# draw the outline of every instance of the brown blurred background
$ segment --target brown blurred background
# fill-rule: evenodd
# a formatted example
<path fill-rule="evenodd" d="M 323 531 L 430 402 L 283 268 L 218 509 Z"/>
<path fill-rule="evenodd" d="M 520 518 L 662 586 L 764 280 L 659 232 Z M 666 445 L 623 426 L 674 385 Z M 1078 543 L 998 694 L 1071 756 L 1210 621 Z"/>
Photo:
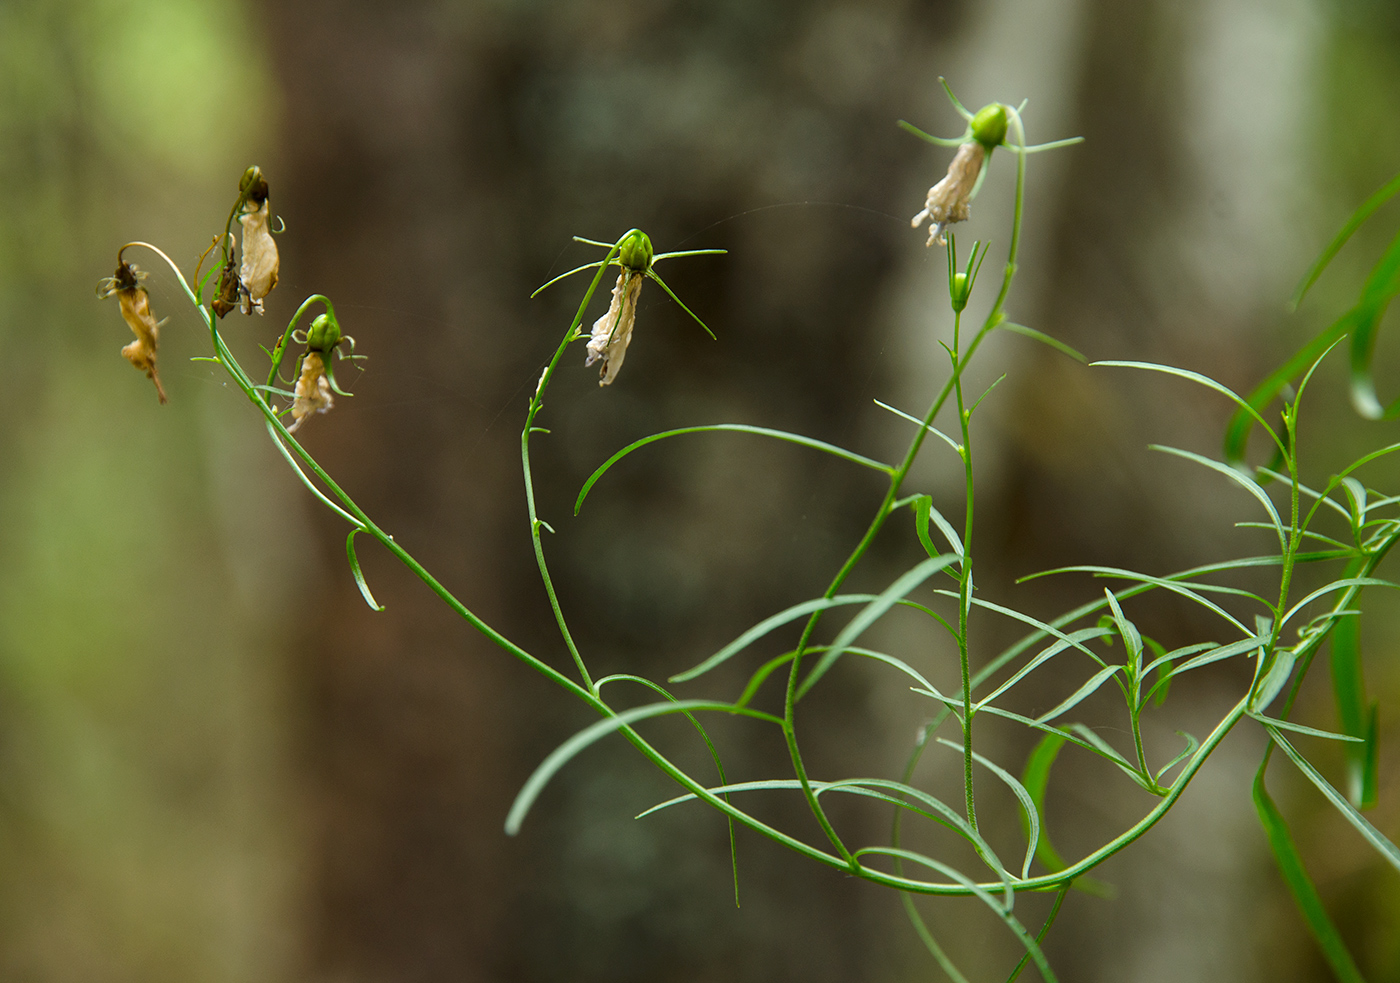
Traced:
<path fill-rule="evenodd" d="M 555 779 L 515 840 L 501 830 L 512 797 L 538 761 L 591 715 L 470 631 L 390 558 L 361 539 L 360 559 L 385 613 L 364 606 L 343 561 L 343 528 L 286 473 L 251 409 L 199 355 L 208 345 L 170 276 L 148 259 L 169 407 L 116 355 L 127 329 L 91 292 L 126 239 L 159 242 L 188 270 L 223 221 L 244 166 L 262 164 L 284 220 L 282 279 L 264 318 L 223 324 L 250 367 L 306 293 L 326 292 L 369 362 L 340 376 L 357 394 L 304 428 L 305 443 L 375 518 L 477 612 L 554 665 L 566 665 L 530 553 L 517 450 L 525 400 L 586 284 L 573 279 L 530 301 L 535 285 L 596 255 L 570 235 L 610 239 L 637 225 L 660 249 L 726 247 L 730 253 L 663 265 L 668 282 L 720 335 L 713 343 L 653 286 L 645 290 L 627 368 L 607 391 L 571 350 L 548 398 L 534 472 L 557 588 L 594 671 L 662 677 L 693 664 L 761 617 L 820 592 L 879 502 L 879 479 L 839 461 L 747 436 L 701 434 L 652 447 L 608 474 L 575 520 L 571 500 L 588 472 L 628 440 L 670 427 L 731 421 L 795 430 L 889 460 L 910 436 L 873 398 L 919 413 L 946 374 L 943 258 L 907 226 L 949 156 L 898 131 L 897 118 L 952 136 L 961 126 L 935 82 L 946 74 L 968 106 L 1026 98 L 1031 141 L 1083 134 L 1086 144 L 1031 159 L 1025 247 L 1009 313 L 1097 358 L 1145 358 L 1189 366 L 1246 389 L 1347 304 L 1400 210 L 1382 211 L 1296 316 L 1282 302 L 1344 216 L 1400 164 L 1400 17 L 1390 0 L 865 0 L 246 2 L 234 0 L 2 0 L 0 8 L 0 597 L 0 979 L 22 981 L 888 981 L 939 978 L 891 894 L 739 833 L 741 909 L 734 908 L 724 823 L 695 806 L 633 821 L 672 788 L 621 740 L 596 745 Z M 1081 366 L 1020 337 L 993 337 L 980 354 L 973 389 L 1010 374 L 978 416 L 979 586 L 986 596 L 1047 617 L 1101 591 L 1082 577 L 1013 585 L 1037 568 L 1096 561 L 1161 572 L 1263 549 L 1244 495 L 1145 445 L 1159 441 L 1214 455 L 1228 406 L 1183 384 Z M 1323 980 L 1329 977 L 1270 861 L 1247 791 L 1263 741 L 1241 727 L 1159 828 L 1103 868 L 1117 900 L 1072 895 L 1046 950 L 1065 981 Z M 1314 794 L 1276 763 L 1270 782 L 1368 980 L 1400 980 L 1400 885 Z M 802 713 L 813 774 L 896 776 L 927 704 L 872 666 L 842 666 Z M 1129 785 L 1066 752 L 1050 794 L 1050 827 L 1062 852 L 1079 856 L 1148 808 Z M 1350 416 L 1338 358 L 1322 372 L 1305 452 L 1319 482 L 1357 448 L 1394 440 L 1394 429 Z M 990 916 L 965 902 L 927 905 L 935 930 L 973 979 L 1006 977 L 1016 946 Z M 1248 680 L 1230 667 L 1180 682 L 1150 734 L 1165 759 L 1180 727 L 1202 736 Z M 787 777 L 785 749 L 755 725 L 715 722 L 732 778 Z M 1013 161 L 999 153 L 964 235 L 994 240 L 989 272 L 1004 258 Z M 1365 627 L 1371 687 L 1394 707 L 1400 619 L 1376 597 Z M 895 518 L 852 588 L 881 588 L 920 555 L 904 517 Z M 1221 633 L 1190 608 L 1143 602 L 1129 612 L 1170 648 Z M 879 636 L 955 688 L 948 651 L 915 622 L 893 618 Z M 932 441 L 909 485 L 960 509 L 957 461 Z M 1375 824 L 1400 834 L 1395 713 L 1382 709 L 1386 781 Z M 887 836 L 886 813 L 836 802 L 832 812 L 857 842 Z M 1015 856 L 1014 803 L 984 785 L 992 833 Z M 820 836 L 802 806 L 773 799 L 754 806 L 803 836 Z M 954 756 L 932 749 L 920 780 L 957 798 Z M 1026 735 L 987 724 L 987 748 L 1019 771 Z M 680 725 L 655 731 L 700 776 L 711 766 Z M 1300 705 L 1309 723 L 1333 725 L 1322 666 Z M 978 661 L 1016 636 L 1004 622 L 978 621 Z M 684 693 L 733 695 L 738 668 Z M 1086 722 L 1115 726 L 1106 702 L 1085 705 Z M 1075 678 L 1048 673 L 1044 710 Z M 1016 911 L 1036 923 L 1047 899 L 1023 898 Z"/>

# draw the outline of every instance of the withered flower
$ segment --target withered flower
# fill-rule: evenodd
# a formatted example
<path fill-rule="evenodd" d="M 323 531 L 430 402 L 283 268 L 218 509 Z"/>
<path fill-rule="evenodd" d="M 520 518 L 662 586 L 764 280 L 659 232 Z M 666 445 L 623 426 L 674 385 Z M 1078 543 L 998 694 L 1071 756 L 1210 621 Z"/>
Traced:
<path fill-rule="evenodd" d="M 241 309 L 244 314 L 263 313 L 263 300 L 277 284 L 279 267 L 278 250 L 269 228 L 270 205 L 265 193 L 266 185 L 263 181 L 264 196 L 260 203 L 250 196 L 248 204 L 253 207 L 238 216 L 244 231 L 241 268 L 238 276 L 242 285 L 242 298 Z"/>
<path fill-rule="evenodd" d="M 137 338 L 122 348 L 121 353 L 134 367 L 146 373 L 155 385 L 159 400 L 163 404 L 168 401 L 157 372 L 157 356 L 159 325 L 151 312 L 148 293 L 139 283 L 146 275 L 133 264 L 129 264 L 119 258 L 119 264 L 113 276 L 103 280 L 99 287 L 99 296 L 105 299 L 115 294 L 118 298 L 122 316 Z"/>
<path fill-rule="evenodd" d="M 217 294 L 211 306 L 220 319 L 240 304 L 240 282 L 231 261 L 223 267 L 218 285 Z"/>
<path fill-rule="evenodd" d="M 643 275 L 624 267 L 614 286 L 608 311 L 595 321 L 587 347 L 586 367 L 602 359 L 599 386 L 607 386 L 613 382 L 622 366 L 634 327 L 637 301 L 643 281 Z"/>
<path fill-rule="evenodd" d="M 339 358 L 358 359 L 362 357 L 353 354 L 354 339 L 343 334 L 332 310 L 316 317 L 307 331 L 293 331 L 292 338 L 307 345 L 300 364 L 300 371 L 293 393 L 293 403 L 290 409 L 294 421 L 287 431 L 294 432 L 312 413 L 325 413 L 334 406 L 333 394 L 351 395 L 337 386 L 329 360 L 334 353 Z M 348 345 L 351 355 L 341 349 L 342 343 Z"/>
<path fill-rule="evenodd" d="M 943 233 L 948 225 L 967 220 L 970 213 L 969 201 L 986 157 L 986 150 L 981 142 L 972 140 L 960 145 L 948 168 L 946 176 L 929 189 L 924 209 L 912 219 L 911 226 L 917 229 L 926 218 L 931 222 L 927 245 L 945 245 Z"/>
<path fill-rule="evenodd" d="M 295 432 L 306 418 L 315 413 L 325 413 L 333 407 L 333 396 L 322 354 L 316 351 L 309 351 L 302 358 L 300 374 L 295 387 L 293 404 L 291 410 L 294 421 L 287 432 Z"/>

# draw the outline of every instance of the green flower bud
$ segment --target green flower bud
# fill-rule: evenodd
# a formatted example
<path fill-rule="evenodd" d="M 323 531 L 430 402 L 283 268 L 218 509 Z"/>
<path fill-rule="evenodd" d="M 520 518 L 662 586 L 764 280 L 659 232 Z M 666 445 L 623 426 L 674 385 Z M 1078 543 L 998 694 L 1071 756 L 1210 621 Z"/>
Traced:
<path fill-rule="evenodd" d="M 994 103 L 983 107 L 973 117 L 971 125 L 973 138 L 989 150 L 1004 143 L 1008 125 L 1008 118 L 1005 105 Z"/>
<path fill-rule="evenodd" d="M 250 200 L 259 203 L 267 199 L 269 192 L 268 185 L 262 174 L 259 166 L 253 165 L 246 170 L 239 183 L 239 190 L 241 195 Z"/>
<path fill-rule="evenodd" d="M 307 334 L 307 350 L 329 354 L 342 340 L 342 333 L 337 321 L 334 316 L 327 313 L 323 313 L 314 319 Z"/>
<path fill-rule="evenodd" d="M 634 272 L 646 272 L 652 264 L 654 252 L 649 237 L 644 233 L 634 230 L 625 237 L 618 250 L 618 257 L 623 267 Z"/>
<path fill-rule="evenodd" d="M 961 312 L 967 305 L 971 289 L 971 281 L 968 274 L 963 272 L 956 272 L 953 277 L 950 286 L 951 303 L 954 312 Z"/>

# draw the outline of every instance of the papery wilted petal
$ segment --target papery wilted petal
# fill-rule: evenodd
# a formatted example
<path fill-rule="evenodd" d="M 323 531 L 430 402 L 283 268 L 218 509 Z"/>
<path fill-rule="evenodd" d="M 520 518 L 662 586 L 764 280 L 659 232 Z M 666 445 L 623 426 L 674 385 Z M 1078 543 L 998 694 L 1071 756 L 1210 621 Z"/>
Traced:
<path fill-rule="evenodd" d="M 587 348 L 586 367 L 602 359 L 599 386 L 610 386 L 622 366 L 634 327 L 637 299 L 640 292 L 643 276 L 629 271 L 620 274 L 614 287 L 608 312 L 595 321 Z"/>
<path fill-rule="evenodd" d="M 931 223 L 927 245 L 944 244 L 943 231 L 948 225 L 966 220 L 970 213 L 969 199 L 985 161 L 986 150 L 980 142 L 973 140 L 961 145 L 949 166 L 946 176 L 930 189 L 927 196 L 925 208 L 912 219 L 911 226 L 917 228 L 927 218 Z"/>
<path fill-rule="evenodd" d="M 287 431 L 295 432 L 306 418 L 315 413 L 324 413 L 333 407 L 334 402 L 323 359 L 319 352 L 311 351 L 303 356 L 300 374 L 294 389 L 294 399 L 291 411 L 294 421 Z"/>
<path fill-rule="evenodd" d="M 250 209 L 239 216 L 239 220 L 244 230 L 242 260 L 239 278 L 242 285 L 242 313 L 263 312 L 263 300 L 278 283 L 279 257 L 277 247 L 269 228 L 270 204 L 266 197 L 260 202 L 249 199 Z"/>
<path fill-rule="evenodd" d="M 157 372 L 157 357 L 159 325 L 151 312 L 148 293 L 138 282 L 144 275 L 132 264 L 120 262 L 115 275 L 103 281 L 101 297 L 117 296 L 123 318 L 136 336 L 135 340 L 123 347 L 120 352 L 134 367 L 143 372 L 153 381 L 161 404 L 168 402 Z"/>

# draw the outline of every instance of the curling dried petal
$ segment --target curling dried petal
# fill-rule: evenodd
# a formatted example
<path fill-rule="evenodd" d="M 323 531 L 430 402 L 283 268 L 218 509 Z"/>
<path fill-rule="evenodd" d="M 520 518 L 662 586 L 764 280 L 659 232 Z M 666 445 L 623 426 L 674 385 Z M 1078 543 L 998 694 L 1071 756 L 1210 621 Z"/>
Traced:
<path fill-rule="evenodd" d="M 148 292 L 138 284 L 143 275 L 135 266 L 122 262 L 113 278 L 104 281 L 103 297 L 117 295 L 123 318 L 136 336 L 135 340 L 123 347 L 120 352 L 134 367 L 143 372 L 154 382 L 160 403 L 167 403 L 167 398 L 157 372 L 157 357 L 159 326 L 151 311 Z"/>
<path fill-rule="evenodd" d="M 269 228 L 270 206 L 269 200 L 264 198 L 260 203 L 250 200 L 249 204 L 255 207 L 239 216 L 239 220 L 244 230 L 242 260 L 239 277 L 242 285 L 242 313 L 263 312 L 263 300 L 277 284 L 279 268 L 278 250 Z"/>
<path fill-rule="evenodd" d="M 295 387 L 293 404 L 291 410 L 294 421 L 287 431 L 295 432 L 306 418 L 315 413 L 325 413 L 334 406 L 332 393 L 321 354 L 312 350 L 303 356 L 300 374 Z"/>
<path fill-rule="evenodd" d="M 620 274 L 612 292 L 611 302 L 607 313 L 595 321 L 587 348 L 586 367 L 602 359 L 599 386 L 609 386 L 616 377 L 623 363 L 634 327 L 637 300 L 644 277 L 629 270 Z"/>
<path fill-rule="evenodd" d="M 917 229 L 926 218 L 931 223 L 927 245 L 944 244 L 943 232 L 948 225 L 966 220 L 970 213 L 969 199 L 985 161 L 986 151 L 982 144 L 974 140 L 961 145 L 949 166 L 946 176 L 929 190 L 924 209 L 912 219 L 911 226 Z"/>

